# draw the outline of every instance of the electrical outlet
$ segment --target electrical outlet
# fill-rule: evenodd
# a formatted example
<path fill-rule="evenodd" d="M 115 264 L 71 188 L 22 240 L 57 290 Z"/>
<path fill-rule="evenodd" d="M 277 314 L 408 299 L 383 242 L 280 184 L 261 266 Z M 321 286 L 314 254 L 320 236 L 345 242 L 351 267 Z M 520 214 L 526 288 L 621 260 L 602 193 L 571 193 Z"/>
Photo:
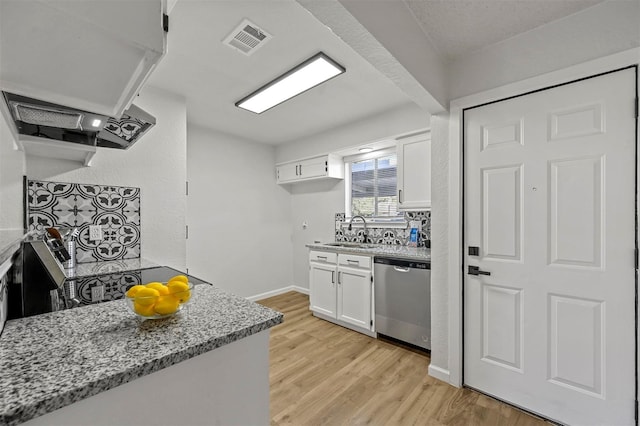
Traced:
<path fill-rule="evenodd" d="M 89 228 L 89 239 L 93 241 L 101 241 L 103 238 L 102 229 L 100 225 L 90 225 Z"/>
<path fill-rule="evenodd" d="M 103 300 L 104 298 L 104 286 L 102 285 L 98 285 L 100 286 L 95 286 L 91 288 L 91 301 L 94 302 L 99 302 Z"/>

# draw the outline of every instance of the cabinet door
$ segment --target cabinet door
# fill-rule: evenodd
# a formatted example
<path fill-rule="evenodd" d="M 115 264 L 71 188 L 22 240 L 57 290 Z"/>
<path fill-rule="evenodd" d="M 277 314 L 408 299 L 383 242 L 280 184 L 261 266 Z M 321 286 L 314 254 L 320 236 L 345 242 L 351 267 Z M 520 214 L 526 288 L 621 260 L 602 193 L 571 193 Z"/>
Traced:
<path fill-rule="evenodd" d="M 335 265 L 312 262 L 310 262 L 310 310 L 335 318 L 337 317 L 336 310 L 336 269 Z"/>
<path fill-rule="evenodd" d="M 300 179 L 299 172 L 299 163 L 288 163 L 290 164 L 285 164 L 278 166 L 276 170 L 277 176 L 277 183 L 280 183 L 294 181 Z"/>
<path fill-rule="evenodd" d="M 397 173 L 398 195 L 398 205 L 401 210 L 411 210 L 427 208 L 431 208 L 431 169 L 430 165 L 431 149 L 431 144 L 430 135 L 421 135 L 397 142 Z"/>
<path fill-rule="evenodd" d="M 338 319 L 347 323 L 369 330 L 371 330 L 372 325 L 371 306 L 372 286 L 370 269 L 361 269 L 339 266 L 338 269 Z"/>
<path fill-rule="evenodd" d="M 321 157 L 313 158 L 301 161 L 299 165 L 300 178 L 305 179 L 326 176 L 328 171 L 328 163 L 327 156 L 323 156 Z"/>

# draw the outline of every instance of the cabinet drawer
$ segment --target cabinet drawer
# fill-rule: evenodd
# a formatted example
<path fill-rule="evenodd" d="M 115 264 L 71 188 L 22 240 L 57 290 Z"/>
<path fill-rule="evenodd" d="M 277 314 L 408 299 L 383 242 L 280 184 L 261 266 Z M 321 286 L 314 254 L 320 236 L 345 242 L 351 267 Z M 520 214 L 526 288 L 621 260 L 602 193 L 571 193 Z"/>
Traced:
<path fill-rule="evenodd" d="M 346 254 L 340 254 L 338 257 L 338 264 L 342 266 L 348 266 L 358 268 L 365 268 L 370 269 L 371 265 L 371 257 L 367 256 Z"/>
<path fill-rule="evenodd" d="M 310 251 L 309 260 L 312 261 L 328 263 L 337 264 L 337 253 L 328 252 L 322 251 Z"/>

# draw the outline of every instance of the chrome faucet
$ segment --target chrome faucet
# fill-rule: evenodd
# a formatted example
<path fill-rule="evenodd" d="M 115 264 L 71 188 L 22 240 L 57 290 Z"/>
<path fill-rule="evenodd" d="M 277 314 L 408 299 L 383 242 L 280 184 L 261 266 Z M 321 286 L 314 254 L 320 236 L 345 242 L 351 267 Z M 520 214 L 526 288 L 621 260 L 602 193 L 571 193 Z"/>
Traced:
<path fill-rule="evenodd" d="M 364 232 L 363 235 L 363 241 L 361 242 L 366 243 L 367 241 L 367 225 L 366 220 L 363 216 L 359 215 L 354 215 L 351 219 L 349 223 L 348 230 L 352 230 L 352 224 L 354 219 L 358 218 L 362 219 L 363 223 Z"/>

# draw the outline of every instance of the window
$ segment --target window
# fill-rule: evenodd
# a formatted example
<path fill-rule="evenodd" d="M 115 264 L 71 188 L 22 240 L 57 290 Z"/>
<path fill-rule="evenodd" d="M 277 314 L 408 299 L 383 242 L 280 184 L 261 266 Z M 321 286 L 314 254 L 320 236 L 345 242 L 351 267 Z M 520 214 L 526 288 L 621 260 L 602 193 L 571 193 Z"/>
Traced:
<path fill-rule="evenodd" d="M 361 159 L 357 158 L 350 162 L 347 170 L 350 178 L 350 188 L 346 188 L 349 195 L 347 199 L 347 216 L 361 215 L 368 218 L 394 218 L 399 216 L 397 205 L 397 158 L 394 151 L 386 151 L 377 154 L 373 153 Z"/>

